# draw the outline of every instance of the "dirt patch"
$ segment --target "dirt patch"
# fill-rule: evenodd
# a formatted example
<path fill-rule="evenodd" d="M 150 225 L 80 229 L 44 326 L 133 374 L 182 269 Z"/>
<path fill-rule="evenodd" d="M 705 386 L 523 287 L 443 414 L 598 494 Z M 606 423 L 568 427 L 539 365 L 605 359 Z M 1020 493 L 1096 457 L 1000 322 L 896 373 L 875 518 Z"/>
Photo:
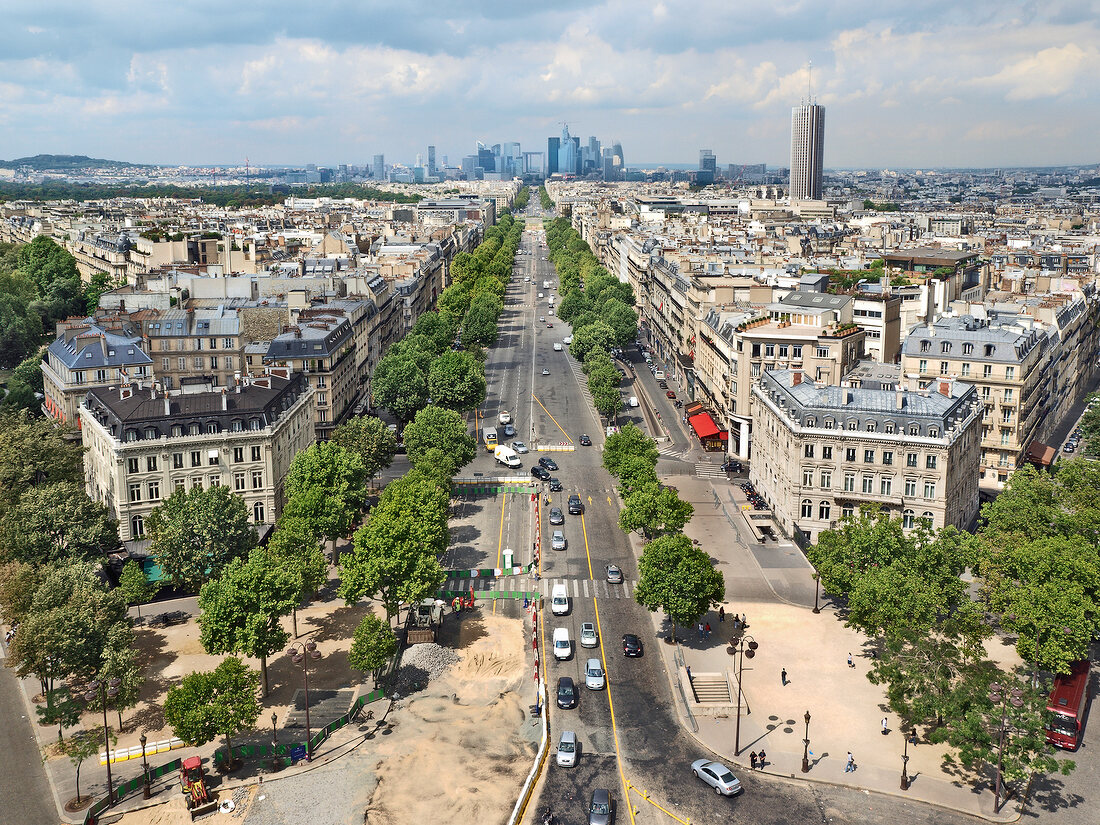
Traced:
<path fill-rule="evenodd" d="M 460 660 L 438 681 L 431 682 L 426 690 L 406 700 L 388 716 L 396 728 L 393 735 L 376 739 L 378 785 L 368 802 L 364 820 L 369 825 L 402 825 L 409 822 L 434 821 L 445 811 L 447 820 L 483 823 L 505 822 L 536 753 L 536 745 L 516 735 L 524 723 L 531 682 L 523 655 L 525 647 L 522 621 L 484 613 L 479 618 L 483 630 L 469 646 L 459 652 Z"/>

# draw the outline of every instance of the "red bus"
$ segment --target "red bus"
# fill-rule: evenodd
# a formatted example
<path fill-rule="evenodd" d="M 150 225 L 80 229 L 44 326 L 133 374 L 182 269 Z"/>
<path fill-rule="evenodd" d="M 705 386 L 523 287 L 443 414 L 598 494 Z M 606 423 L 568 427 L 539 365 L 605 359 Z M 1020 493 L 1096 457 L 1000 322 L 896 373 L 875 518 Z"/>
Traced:
<path fill-rule="evenodd" d="M 1068 750 L 1076 750 L 1080 743 L 1084 718 L 1088 702 L 1088 687 L 1090 675 L 1090 664 L 1087 660 L 1072 663 L 1070 675 L 1057 675 L 1048 702 L 1047 710 L 1049 715 L 1046 724 L 1046 741 L 1056 747 Z"/>

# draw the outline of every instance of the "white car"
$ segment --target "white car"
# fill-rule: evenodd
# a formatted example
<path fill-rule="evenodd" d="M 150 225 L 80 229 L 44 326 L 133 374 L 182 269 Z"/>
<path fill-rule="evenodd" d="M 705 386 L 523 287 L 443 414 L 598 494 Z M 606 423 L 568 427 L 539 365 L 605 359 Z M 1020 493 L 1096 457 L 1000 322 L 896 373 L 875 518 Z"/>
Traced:
<path fill-rule="evenodd" d="M 545 322 L 545 316 L 541 316 L 540 314 L 539 319 L 540 322 Z"/>
<path fill-rule="evenodd" d="M 551 542 L 551 550 L 565 550 L 567 546 L 567 541 L 562 530 L 555 530 L 552 535 Z"/>
<path fill-rule="evenodd" d="M 565 338 L 564 337 L 563 342 L 564 344 L 569 345 L 572 343 L 573 337 L 569 336 Z"/>
<path fill-rule="evenodd" d="M 563 346 L 561 343 L 555 342 L 553 345 L 553 350 L 559 352 L 563 350 Z"/>
<path fill-rule="evenodd" d="M 576 734 L 572 731 L 563 731 L 559 740 L 557 750 L 556 761 L 558 766 L 565 767 L 572 767 L 576 765 L 577 745 Z"/>
<path fill-rule="evenodd" d="M 524 281 L 526 282 L 530 282 L 531 280 L 530 276 L 525 276 Z"/>
<path fill-rule="evenodd" d="M 591 658 L 587 660 L 585 668 L 585 683 L 587 688 L 593 690 L 601 690 L 605 688 L 606 680 L 600 659 L 595 658 Z"/>
<path fill-rule="evenodd" d="M 594 623 L 590 622 L 585 622 L 581 624 L 579 640 L 582 647 L 593 648 L 598 645 L 598 635 Z"/>
<path fill-rule="evenodd" d="M 556 628 L 553 632 L 553 652 L 556 659 L 562 661 L 569 659 L 572 649 L 568 629 L 562 628 Z"/>
<path fill-rule="evenodd" d="M 694 775 L 713 788 L 719 794 L 727 796 L 733 796 L 741 792 L 742 788 L 741 784 L 728 768 L 720 763 L 704 759 L 700 759 L 692 763 L 691 767 Z"/>
<path fill-rule="evenodd" d="M 541 373 L 544 377 L 550 375 L 550 373 L 549 369 L 545 368 L 543 368 Z"/>

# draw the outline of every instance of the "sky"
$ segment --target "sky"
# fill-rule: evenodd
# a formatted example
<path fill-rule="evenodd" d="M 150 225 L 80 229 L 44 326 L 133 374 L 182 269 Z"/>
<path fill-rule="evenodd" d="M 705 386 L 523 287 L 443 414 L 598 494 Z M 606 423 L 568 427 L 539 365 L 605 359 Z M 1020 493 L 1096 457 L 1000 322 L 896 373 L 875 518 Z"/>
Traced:
<path fill-rule="evenodd" d="M 628 166 L 645 162 L 696 162 L 700 148 L 714 149 L 719 163 L 789 164 L 790 109 L 811 93 L 826 109 L 825 167 L 907 168 L 1076 164 L 1100 162 L 1100 0 L 831 0 L 504 0 L 453 2 L 449 0 L 175 0 L 168 3 L 37 0 L 31 3 L 6 2 L 0 32 L 0 159 L 52 152 L 158 164 L 367 164 L 380 152 L 388 162 L 411 162 L 430 143 L 455 166 L 477 143 L 520 142 L 524 150 L 539 151 L 566 121 L 573 135 L 621 141 Z"/>

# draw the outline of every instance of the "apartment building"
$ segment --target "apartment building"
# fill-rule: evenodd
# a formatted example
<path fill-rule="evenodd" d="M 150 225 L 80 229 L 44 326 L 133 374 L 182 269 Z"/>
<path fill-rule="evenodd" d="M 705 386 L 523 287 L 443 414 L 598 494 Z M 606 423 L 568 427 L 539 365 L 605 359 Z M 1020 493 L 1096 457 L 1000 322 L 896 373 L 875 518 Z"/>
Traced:
<path fill-rule="evenodd" d="M 231 387 L 217 387 L 208 379 L 185 379 L 182 388 L 169 393 L 160 392 L 152 382 L 95 388 L 87 392 L 80 410 L 87 495 L 105 504 L 119 524 L 120 537 L 125 541 L 143 537 L 147 516 L 176 490 L 225 485 L 242 498 L 255 524 L 274 524 L 284 504 L 283 481 L 294 456 L 314 441 L 313 391 L 302 375 L 288 377 L 284 371 L 238 382 Z"/>
<path fill-rule="evenodd" d="M 231 386 L 235 374 L 243 370 L 243 340 L 240 318 L 236 310 L 222 305 L 214 309 L 190 308 L 184 309 L 176 308 L 160 311 L 147 311 L 137 314 L 148 351 L 153 360 L 153 371 L 165 390 L 177 389 L 185 378 L 211 376 L 216 386 Z"/>
<path fill-rule="evenodd" d="M 752 391 L 754 443 L 750 480 L 771 506 L 778 525 L 805 545 L 816 541 L 823 530 L 835 528 L 839 520 L 872 505 L 901 518 L 907 530 L 924 522 L 935 529 L 950 525 L 966 530 L 977 517 L 979 503 L 978 485 L 982 406 L 973 387 L 946 377 L 925 388 L 874 389 L 816 382 L 802 370 L 765 371 Z"/>
<path fill-rule="evenodd" d="M 124 316 L 105 315 L 97 318 L 73 319 L 57 324 L 57 336 L 44 353 L 41 368 L 43 374 L 44 398 L 43 407 L 48 415 L 71 426 L 79 426 L 78 410 L 83 399 L 90 389 L 119 383 L 127 379 L 138 380 L 152 377 L 153 361 L 146 352 L 139 326 Z"/>
<path fill-rule="evenodd" d="M 975 387 L 983 409 L 980 455 L 978 459 L 981 469 L 980 483 L 984 489 L 994 491 L 1002 488 L 1010 473 L 1022 464 L 1033 441 L 1037 438 L 1051 390 L 1052 373 L 1049 367 L 1048 336 L 1034 325 L 1002 324 L 968 315 L 958 317 L 942 317 L 933 324 L 914 328 L 903 344 L 901 362 L 905 375 L 914 375 L 927 387 L 939 379 L 955 377 Z"/>

